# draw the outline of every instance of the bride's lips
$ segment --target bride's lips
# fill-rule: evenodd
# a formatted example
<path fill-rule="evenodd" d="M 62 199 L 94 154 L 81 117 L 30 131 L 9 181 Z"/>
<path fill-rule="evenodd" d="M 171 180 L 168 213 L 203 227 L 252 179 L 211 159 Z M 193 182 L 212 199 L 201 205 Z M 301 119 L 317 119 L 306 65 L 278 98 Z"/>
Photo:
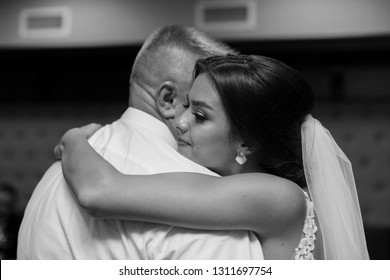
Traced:
<path fill-rule="evenodd" d="M 178 145 L 187 145 L 191 146 L 191 144 L 187 141 L 180 137 L 178 137 L 177 141 Z"/>

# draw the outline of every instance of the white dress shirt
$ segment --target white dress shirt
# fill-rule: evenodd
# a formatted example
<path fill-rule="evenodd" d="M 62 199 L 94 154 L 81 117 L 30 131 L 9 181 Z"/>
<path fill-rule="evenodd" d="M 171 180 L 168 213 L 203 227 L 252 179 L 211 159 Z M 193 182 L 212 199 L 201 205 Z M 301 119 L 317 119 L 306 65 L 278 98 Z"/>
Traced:
<path fill-rule="evenodd" d="M 35 189 L 26 209 L 19 233 L 18 252 L 18 259 L 208 259 L 264 259 L 261 245 L 254 233 L 246 231 L 209 231 L 193 230 L 157 224 L 117 220 L 107 220 L 95 219 L 78 206 L 73 194 L 64 180 L 60 162 L 56 162 L 47 171 Z M 168 172 L 194 172 L 216 175 L 205 168 L 192 162 L 176 152 L 176 142 L 166 125 L 155 118 L 137 109 L 129 107 L 119 120 L 102 128 L 89 139 L 91 144 L 100 154 L 120 171 L 127 174 L 148 174 Z"/>

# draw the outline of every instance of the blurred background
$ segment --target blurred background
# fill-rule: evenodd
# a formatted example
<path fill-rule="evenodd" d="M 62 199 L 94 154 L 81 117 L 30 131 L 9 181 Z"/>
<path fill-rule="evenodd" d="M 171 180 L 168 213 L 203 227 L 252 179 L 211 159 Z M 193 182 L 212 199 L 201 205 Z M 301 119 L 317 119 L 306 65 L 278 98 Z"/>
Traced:
<path fill-rule="evenodd" d="M 316 116 L 327 127 L 353 164 L 370 255 L 372 259 L 390 259 L 390 0 L 210 0 L 206 1 L 184 0 L 0 0 L 0 196 L 2 206 L 0 216 L 1 226 L 6 218 L 18 221 L 35 187 L 46 170 L 54 161 L 52 150 L 67 129 L 93 122 L 108 123 L 120 117 L 127 107 L 129 74 L 134 59 L 144 39 L 157 27 L 169 24 L 193 26 L 224 41 L 243 53 L 270 56 L 285 62 L 302 72 L 314 89 L 317 101 Z M 0 252 L 5 252 L 11 241 L 0 233 Z"/>

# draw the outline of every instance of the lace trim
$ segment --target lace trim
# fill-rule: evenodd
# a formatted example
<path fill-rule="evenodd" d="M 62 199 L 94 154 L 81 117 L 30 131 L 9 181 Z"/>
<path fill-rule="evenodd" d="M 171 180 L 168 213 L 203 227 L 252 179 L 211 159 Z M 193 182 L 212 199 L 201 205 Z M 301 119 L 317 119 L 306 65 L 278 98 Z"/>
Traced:
<path fill-rule="evenodd" d="M 297 260 L 314 260 L 313 252 L 315 247 L 315 242 L 316 238 L 315 234 L 318 230 L 317 226 L 315 222 L 315 217 L 314 206 L 307 193 L 304 191 L 307 207 L 307 212 L 304 225 L 302 237 L 298 246 L 295 250 L 295 254 L 294 259 Z"/>

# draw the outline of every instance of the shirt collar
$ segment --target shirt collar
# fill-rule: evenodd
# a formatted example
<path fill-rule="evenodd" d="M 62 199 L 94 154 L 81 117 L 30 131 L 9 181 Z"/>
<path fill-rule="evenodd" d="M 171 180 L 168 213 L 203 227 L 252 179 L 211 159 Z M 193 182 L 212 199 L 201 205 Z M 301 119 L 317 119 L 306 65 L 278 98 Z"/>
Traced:
<path fill-rule="evenodd" d="M 127 123 L 129 122 L 134 123 L 139 126 L 151 132 L 162 139 L 162 140 L 175 149 L 177 149 L 177 143 L 171 132 L 167 126 L 163 122 L 141 110 L 135 108 L 129 107 L 123 114 L 121 118 L 123 120 Z"/>

